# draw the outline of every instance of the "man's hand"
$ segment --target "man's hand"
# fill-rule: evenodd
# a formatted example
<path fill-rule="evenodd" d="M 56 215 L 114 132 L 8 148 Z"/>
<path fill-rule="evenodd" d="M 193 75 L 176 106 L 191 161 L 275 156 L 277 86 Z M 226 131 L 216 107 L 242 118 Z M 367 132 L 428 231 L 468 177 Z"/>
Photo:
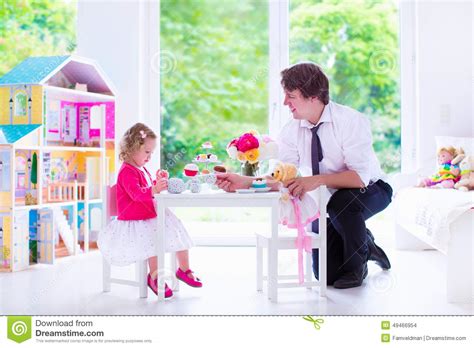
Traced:
<path fill-rule="evenodd" d="M 320 180 L 318 180 L 318 176 L 314 176 L 310 177 L 300 177 L 293 179 L 287 181 L 282 184 L 289 189 L 290 194 L 295 197 L 302 198 L 305 193 L 312 191 L 318 188 L 321 184 Z"/>
<path fill-rule="evenodd" d="M 160 193 L 161 192 L 168 189 L 168 179 L 166 178 L 162 178 L 158 180 L 157 180 L 156 184 L 153 186 L 152 190 L 154 194 Z"/>
<path fill-rule="evenodd" d="M 236 189 L 248 189 L 251 184 L 248 177 L 241 176 L 235 173 L 223 173 L 221 174 L 216 174 L 217 178 L 216 185 L 221 189 L 228 192 L 235 192 Z"/>

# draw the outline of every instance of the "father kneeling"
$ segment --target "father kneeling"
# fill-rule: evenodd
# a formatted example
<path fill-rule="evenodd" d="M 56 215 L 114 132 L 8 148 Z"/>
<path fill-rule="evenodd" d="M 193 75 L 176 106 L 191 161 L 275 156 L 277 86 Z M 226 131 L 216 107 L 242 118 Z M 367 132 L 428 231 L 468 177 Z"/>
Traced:
<path fill-rule="evenodd" d="M 292 195 L 299 197 L 316 189 L 321 185 L 326 185 L 332 193 L 327 209 L 329 217 L 327 227 L 327 270 L 328 284 L 340 289 L 360 286 L 368 274 L 367 261 L 372 259 L 383 269 L 390 269 L 390 262 L 383 250 L 375 244 L 373 235 L 366 227 L 365 221 L 387 207 L 391 203 L 392 189 L 389 184 L 382 180 L 384 176 L 372 146 L 372 138 L 369 120 L 354 109 L 329 101 L 329 80 L 319 66 L 308 61 L 291 66 L 281 72 L 281 82 L 285 95 L 284 105 L 288 106 L 294 118 L 283 127 L 279 137 L 279 158 L 282 162 L 296 164 L 303 176 L 289 182 L 287 186 Z M 234 191 L 240 188 L 249 188 L 253 179 L 235 174 L 218 175 L 218 186 L 227 191 Z M 318 249 L 313 249 L 313 272 L 318 279 Z M 313 232 L 318 233 L 318 224 L 315 220 L 312 227 Z"/>

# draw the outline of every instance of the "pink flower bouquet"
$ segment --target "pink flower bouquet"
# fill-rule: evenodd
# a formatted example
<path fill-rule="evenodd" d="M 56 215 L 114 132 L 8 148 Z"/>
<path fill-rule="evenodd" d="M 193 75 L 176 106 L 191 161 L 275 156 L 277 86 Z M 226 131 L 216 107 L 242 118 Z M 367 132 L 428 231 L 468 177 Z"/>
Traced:
<path fill-rule="evenodd" d="M 260 135 L 255 131 L 251 131 L 243 134 L 241 136 L 232 140 L 227 146 L 227 152 L 230 158 L 239 160 L 242 164 L 242 175 L 255 176 L 258 169 L 259 161 L 276 158 L 278 155 L 278 147 L 275 141 L 273 141 L 268 135 Z"/>

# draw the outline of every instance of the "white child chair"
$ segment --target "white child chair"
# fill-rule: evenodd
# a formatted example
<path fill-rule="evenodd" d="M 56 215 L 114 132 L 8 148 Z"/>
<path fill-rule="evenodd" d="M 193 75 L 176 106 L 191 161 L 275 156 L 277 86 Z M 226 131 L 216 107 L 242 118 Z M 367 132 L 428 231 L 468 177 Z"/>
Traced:
<path fill-rule="evenodd" d="M 147 298 L 147 260 L 140 261 L 136 262 L 136 280 L 131 280 L 115 278 L 111 278 L 111 266 L 104 257 L 103 260 L 103 292 L 110 292 L 111 288 L 111 283 L 134 286 L 139 288 L 139 298 Z M 111 218 L 117 216 L 117 206 L 116 185 L 111 186 L 107 186 L 107 198 L 106 221 L 109 222 Z"/>
<path fill-rule="evenodd" d="M 268 298 L 273 302 L 278 302 L 278 288 L 305 287 L 309 289 L 313 287 L 319 287 L 319 293 L 321 297 L 326 297 L 327 281 L 327 259 L 326 255 L 327 251 L 327 223 L 326 219 L 327 213 L 327 205 L 330 195 L 326 186 L 320 186 L 317 192 L 317 201 L 320 208 L 319 229 L 319 234 L 309 232 L 312 226 L 309 225 L 306 233 L 311 239 L 311 245 L 312 249 L 319 249 L 319 280 L 312 281 L 312 254 L 306 253 L 306 258 L 305 281 L 301 284 L 297 281 L 289 282 L 288 280 L 294 279 L 298 279 L 298 275 L 278 275 L 278 250 L 296 249 L 296 241 L 297 237 L 294 230 L 291 234 L 281 233 L 275 241 L 270 235 L 263 233 L 256 233 L 257 265 L 257 291 L 263 291 L 263 281 L 266 280 L 268 288 Z M 265 247 L 268 252 L 268 276 L 263 276 L 263 250 Z M 271 252 L 271 248 L 276 248 L 276 252 Z M 286 280 L 285 282 L 279 282 L 279 280 Z"/>

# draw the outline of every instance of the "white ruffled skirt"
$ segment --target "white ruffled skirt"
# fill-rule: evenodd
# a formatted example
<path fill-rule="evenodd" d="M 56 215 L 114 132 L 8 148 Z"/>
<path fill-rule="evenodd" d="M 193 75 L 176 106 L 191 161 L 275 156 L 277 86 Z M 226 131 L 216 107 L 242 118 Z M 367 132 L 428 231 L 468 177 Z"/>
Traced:
<path fill-rule="evenodd" d="M 279 208 L 280 214 L 280 223 L 289 227 L 290 228 L 297 228 L 297 218 L 295 208 L 290 195 L 287 188 L 281 188 L 282 195 L 280 199 L 280 204 Z M 302 199 L 295 199 L 295 202 L 298 206 L 299 211 L 300 221 L 303 227 L 315 220 L 319 217 L 319 209 L 317 204 L 313 198 L 309 194 L 305 194 Z"/>
<path fill-rule="evenodd" d="M 125 266 L 135 262 L 145 260 L 156 255 L 158 224 L 157 218 L 143 220 L 112 220 L 99 235 L 97 243 L 100 250 L 104 257 L 110 264 L 118 266 Z M 165 252 L 174 252 L 189 249 L 194 245 L 187 231 L 181 222 L 169 209 L 165 209 Z"/>

